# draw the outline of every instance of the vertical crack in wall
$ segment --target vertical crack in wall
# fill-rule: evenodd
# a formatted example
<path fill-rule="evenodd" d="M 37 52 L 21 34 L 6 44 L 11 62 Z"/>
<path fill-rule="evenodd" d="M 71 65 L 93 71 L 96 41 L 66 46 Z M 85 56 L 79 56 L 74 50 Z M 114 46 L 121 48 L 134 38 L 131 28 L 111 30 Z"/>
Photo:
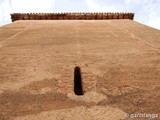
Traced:
<path fill-rule="evenodd" d="M 79 41 L 79 32 L 78 34 L 79 30 L 78 27 L 80 23 L 79 24 L 76 20 L 76 25 L 74 26 L 75 30 L 75 37 L 77 50 L 77 59 L 79 60 L 81 56 L 80 57 L 81 52 L 80 49 L 81 47 Z"/>

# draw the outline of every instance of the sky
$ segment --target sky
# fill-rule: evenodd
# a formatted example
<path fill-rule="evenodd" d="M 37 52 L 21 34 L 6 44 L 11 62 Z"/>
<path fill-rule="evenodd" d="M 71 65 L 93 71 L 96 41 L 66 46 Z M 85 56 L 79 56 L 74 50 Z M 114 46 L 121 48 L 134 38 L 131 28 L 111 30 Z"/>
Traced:
<path fill-rule="evenodd" d="M 149 26 L 160 30 L 160 0 L 0 0 L 0 26 L 2 26 L 11 23 L 10 14 L 11 13 L 46 13 L 51 12 L 49 13 L 58 12 L 131 12 L 135 13 L 135 15 L 134 20 L 138 22 Z"/>

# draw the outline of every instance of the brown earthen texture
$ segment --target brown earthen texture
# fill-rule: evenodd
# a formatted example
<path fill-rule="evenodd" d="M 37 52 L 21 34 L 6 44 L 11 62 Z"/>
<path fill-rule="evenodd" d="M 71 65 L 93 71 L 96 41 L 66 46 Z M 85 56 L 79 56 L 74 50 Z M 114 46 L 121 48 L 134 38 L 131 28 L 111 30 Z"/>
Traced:
<path fill-rule="evenodd" d="M 128 19 L 133 20 L 134 16 L 134 13 L 13 13 L 12 15 L 11 13 L 11 18 L 13 22 L 17 20 L 99 20 L 116 19 Z"/>
<path fill-rule="evenodd" d="M 145 113 L 158 114 L 160 111 L 160 106 L 159 102 L 160 98 L 160 31 L 143 25 L 131 20 L 124 19 L 122 20 L 50 20 L 20 20 L 0 28 L 0 120 L 6 120 L 10 119 L 19 120 L 98 120 L 132 120 L 131 118 L 125 117 L 125 113 Z M 79 96 L 74 95 L 74 69 L 78 65 L 81 69 L 81 73 L 82 83 L 85 95 Z M 141 118 L 134 118 L 134 120 L 144 120 Z"/>

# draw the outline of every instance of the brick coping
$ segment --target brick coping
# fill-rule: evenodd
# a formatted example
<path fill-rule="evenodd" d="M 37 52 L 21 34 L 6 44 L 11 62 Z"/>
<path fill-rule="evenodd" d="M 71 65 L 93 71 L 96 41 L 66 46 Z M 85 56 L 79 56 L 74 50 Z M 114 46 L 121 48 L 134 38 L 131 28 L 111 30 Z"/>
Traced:
<path fill-rule="evenodd" d="M 11 16 L 11 18 L 13 22 L 19 20 L 100 20 L 117 19 L 128 19 L 133 20 L 134 18 L 134 13 L 12 13 Z"/>

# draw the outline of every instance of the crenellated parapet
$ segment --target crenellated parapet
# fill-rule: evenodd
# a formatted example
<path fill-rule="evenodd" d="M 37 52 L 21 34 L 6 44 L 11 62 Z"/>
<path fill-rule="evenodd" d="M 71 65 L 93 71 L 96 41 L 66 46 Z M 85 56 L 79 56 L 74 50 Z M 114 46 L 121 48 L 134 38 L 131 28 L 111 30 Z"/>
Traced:
<path fill-rule="evenodd" d="M 12 15 L 11 13 L 11 18 L 13 22 L 17 20 L 99 20 L 116 19 L 128 19 L 133 20 L 134 18 L 134 13 L 13 13 Z"/>

